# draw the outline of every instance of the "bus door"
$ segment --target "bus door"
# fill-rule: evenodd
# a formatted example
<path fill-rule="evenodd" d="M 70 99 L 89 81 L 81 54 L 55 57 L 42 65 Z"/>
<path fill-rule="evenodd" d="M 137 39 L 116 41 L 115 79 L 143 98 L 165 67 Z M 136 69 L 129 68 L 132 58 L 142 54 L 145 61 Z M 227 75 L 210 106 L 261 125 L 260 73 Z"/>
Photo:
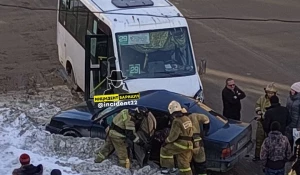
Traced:
<path fill-rule="evenodd" d="M 110 38 L 110 36 L 104 34 L 100 34 L 96 35 L 92 34 L 90 35 L 86 35 L 86 39 L 85 44 L 86 42 L 85 57 L 85 96 L 86 100 L 93 99 L 93 95 L 103 95 L 104 91 L 108 89 L 108 85 L 107 78 L 110 74 L 111 71 L 116 69 L 115 62 L 115 56 L 110 56 L 111 51 L 110 50 L 109 45 L 112 45 Z"/>

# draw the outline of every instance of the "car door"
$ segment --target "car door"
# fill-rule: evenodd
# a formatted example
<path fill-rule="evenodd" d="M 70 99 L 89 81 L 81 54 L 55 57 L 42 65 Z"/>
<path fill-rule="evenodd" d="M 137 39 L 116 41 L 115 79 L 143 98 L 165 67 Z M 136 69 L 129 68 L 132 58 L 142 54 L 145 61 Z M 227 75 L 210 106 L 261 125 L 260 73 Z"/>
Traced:
<path fill-rule="evenodd" d="M 144 166 L 147 162 L 149 158 L 151 151 L 151 149 L 147 150 L 143 147 L 137 144 L 133 144 L 132 152 L 133 152 L 135 158 L 139 164 L 140 166 Z M 152 138 L 147 135 L 146 133 L 139 129 L 136 132 L 140 139 L 144 141 L 146 143 L 151 145 Z"/>
<path fill-rule="evenodd" d="M 93 121 L 93 123 L 90 130 L 90 137 L 95 138 L 105 139 L 106 137 L 105 128 L 106 128 L 102 120 L 100 119 Z"/>
<path fill-rule="evenodd" d="M 106 137 L 106 134 L 105 129 L 109 126 L 110 126 L 112 122 L 114 117 L 121 111 L 119 110 L 111 112 L 104 116 L 98 119 L 94 120 L 92 125 L 90 133 L 91 137 L 95 138 L 96 137 L 103 139 L 107 138 Z"/>
<path fill-rule="evenodd" d="M 155 133 L 152 137 L 147 137 L 146 134 L 141 134 L 144 132 L 142 131 L 137 131 L 137 134 L 138 132 L 140 138 L 147 142 L 151 145 L 151 149 L 150 150 L 146 150 L 145 148 L 140 146 L 136 144 L 134 144 L 134 150 L 133 150 L 135 158 L 139 164 L 140 166 L 144 166 L 148 161 L 149 160 L 156 162 L 159 161 L 160 148 L 162 143 L 158 141 L 153 137 L 155 137 Z M 169 118 L 168 118 L 167 114 L 161 111 L 150 109 L 149 109 L 155 117 L 157 125 L 156 126 L 156 131 L 159 131 L 168 127 Z"/>

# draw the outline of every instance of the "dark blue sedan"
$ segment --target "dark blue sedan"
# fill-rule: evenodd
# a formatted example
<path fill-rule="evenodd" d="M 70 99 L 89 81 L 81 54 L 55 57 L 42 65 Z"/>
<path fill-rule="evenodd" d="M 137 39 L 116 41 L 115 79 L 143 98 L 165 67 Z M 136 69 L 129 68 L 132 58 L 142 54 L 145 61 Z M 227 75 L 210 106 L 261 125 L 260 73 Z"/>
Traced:
<path fill-rule="evenodd" d="M 168 127 L 169 119 L 168 104 L 173 100 L 178 101 L 181 105 L 187 107 L 188 113 L 198 113 L 207 115 L 210 119 L 211 124 L 209 132 L 204 137 L 204 142 L 208 168 L 213 171 L 218 171 L 225 172 L 230 169 L 252 149 L 253 145 L 251 138 L 252 129 L 251 124 L 228 119 L 217 113 L 205 105 L 191 98 L 175 93 L 164 90 L 150 90 L 139 93 L 141 97 L 138 101 L 136 106 L 145 106 L 153 113 L 157 121 L 157 132 L 167 127 Z M 103 139 L 106 137 L 105 129 L 111 122 L 114 116 L 116 116 L 122 109 L 135 107 L 136 105 L 111 107 L 96 109 L 88 105 L 84 102 L 72 108 L 60 112 L 53 117 L 52 118 L 50 123 L 46 126 L 46 130 L 55 134 L 60 134 L 68 136 L 81 137 L 97 137 Z M 160 146 L 158 143 L 153 143 L 153 147 L 151 152 L 150 159 L 151 160 L 159 162 L 159 148 L 154 148 Z M 142 164 L 144 164 L 140 161 L 146 161 L 141 159 L 136 159 Z M 140 152 L 135 154 L 140 156 Z"/>

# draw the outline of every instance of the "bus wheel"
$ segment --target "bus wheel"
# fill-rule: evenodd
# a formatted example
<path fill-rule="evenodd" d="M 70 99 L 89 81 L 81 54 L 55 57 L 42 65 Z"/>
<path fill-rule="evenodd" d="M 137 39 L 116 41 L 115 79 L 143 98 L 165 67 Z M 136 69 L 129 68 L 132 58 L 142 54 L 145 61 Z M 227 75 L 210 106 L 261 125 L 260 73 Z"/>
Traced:
<path fill-rule="evenodd" d="M 79 88 L 77 84 L 76 85 L 75 76 L 73 71 L 72 68 L 70 72 L 71 84 L 71 88 L 76 91 L 79 91 Z"/>

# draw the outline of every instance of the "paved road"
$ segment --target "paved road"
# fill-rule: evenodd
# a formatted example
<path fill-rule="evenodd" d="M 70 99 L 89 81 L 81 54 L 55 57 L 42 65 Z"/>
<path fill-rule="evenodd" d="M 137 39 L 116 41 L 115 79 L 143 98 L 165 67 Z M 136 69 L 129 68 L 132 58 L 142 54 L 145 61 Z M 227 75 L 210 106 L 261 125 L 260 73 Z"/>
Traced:
<path fill-rule="evenodd" d="M 273 22 L 261 22 L 218 20 L 189 20 L 191 33 L 193 40 L 195 53 L 198 59 L 207 58 L 207 75 L 202 76 L 207 103 L 218 111 L 222 110 L 220 95 L 226 78 L 231 77 L 235 79 L 237 84 L 246 92 L 247 97 L 243 102 L 243 115 L 242 120 L 248 122 L 252 119 L 255 100 L 263 93 L 263 87 L 270 81 L 277 82 L 280 88 L 280 96 L 283 104 L 288 93 L 289 87 L 294 81 L 299 81 L 300 67 L 300 24 Z M 55 70 L 61 68 L 57 58 L 56 41 L 56 13 L 23 10 L 0 7 L 0 70 L 0 91 L 29 88 L 37 83 L 43 86 L 64 84 L 55 74 Z M 208 17 L 212 16 L 254 18 L 278 18 L 291 20 L 296 19 L 300 20 L 300 1 L 294 0 L 277 1 L 269 0 L 229 0 L 225 1 L 217 0 L 172 0 L 185 15 L 192 16 Z M 251 162 L 250 158 L 246 158 L 232 171 L 225 174 L 232 175 L 262 174 L 257 165 Z M 14 4 L 41 7 L 56 7 L 56 0 L 17 0 L 13 1 L 3 0 L 0 3 Z"/>
<path fill-rule="evenodd" d="M 198 59 L 202 57 L 208 59 L 208 69 L 207 74 L 202 78 L 206 89 L 207 102 L 213 106 L 216 110 L 221 110 L 220 95 L 221 91 L 224 86 L 224 82 L 227 77 L 232 77 L 237 79 L 237 84 L 246 91 L 248 97 L 243 103 L 245 110 L 243 120 L 250 121 L 253 114 L 253 103 L 259 96 L 263 92 L 263 88 L 268 82 L 273 81 L 281 84 L 280 93 L 284 99 L 291 84 L 296 81 L 300 81 L 299 77 L 300 71 L 300 24 L 283 23 L 275 22 L 257 22 L 241 21 L 219 20 L 189 20 L 190 27 L 196 55 Z M 243 18 L 276 18 L 292 20 L 296 19 L 300 20 L 300 2 L 292 0 L 277 2 L 266 0 L 262 1 L 258 0 L 229 0 L 225 2 L 220 0 L 199 1 L 191 0 L 172 0 L 182 11 L 186 16 L 197 16 L 206 17 L 215 16 Z"/>

